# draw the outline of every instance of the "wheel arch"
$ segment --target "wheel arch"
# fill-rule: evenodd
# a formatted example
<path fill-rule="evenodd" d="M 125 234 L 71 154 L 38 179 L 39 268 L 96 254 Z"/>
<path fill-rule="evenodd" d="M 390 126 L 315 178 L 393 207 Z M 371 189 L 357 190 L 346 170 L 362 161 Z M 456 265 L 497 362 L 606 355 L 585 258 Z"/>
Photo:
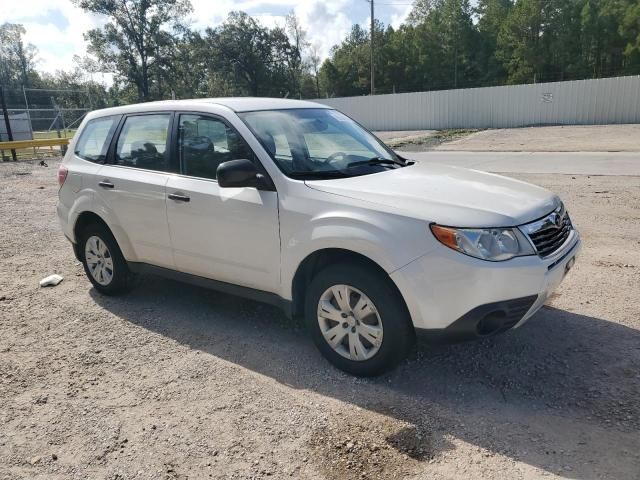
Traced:
<path fill-rule="evenodd" d="M 73 231 L 75 242 L 73 242 L 74 253 L 77 259 L 81 260 L 79 241 L 81 233 L 88 225 L 97 224 L 102 225 L 109 230 L 114 237 L 125 259 L 130 260 L 133 254 L 133 250 L 128 240 L 124 234 L 113 229 L 109 225 L 101 215 L 89 210 L 85 210 L 78 215 L 74 224 Z"/>
<path fill-rule="evenodd" d="M 348 263 L 362 266 L 370 269 L 382 278 L 386 280 L 390 287 L 393 288 L 408 310 L 405 300 L 398 287 L 385 269 L 381 267 L 378 263 L 365 255 L 351 250 L 340 248 L 324 248 L 315 251 L 307 255 L 300 263 L 293 277 L 291 285 L 291 295 L 292 301 L 291 310 L 294 317 L 301 317 L 304 313 L 304 308 L 307 289 L 314 275 L 323 269 L 331 265 L 339 263 Z"/>

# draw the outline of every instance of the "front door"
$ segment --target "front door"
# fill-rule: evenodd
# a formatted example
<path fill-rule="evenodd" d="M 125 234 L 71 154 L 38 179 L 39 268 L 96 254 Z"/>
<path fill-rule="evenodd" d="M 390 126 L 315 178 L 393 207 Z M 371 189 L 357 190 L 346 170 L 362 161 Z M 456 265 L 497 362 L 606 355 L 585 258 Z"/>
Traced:
<path fill-rule="evenodd" d="M 176 119 L 178 129 L 176 154 L 179 156 L 182 174 L 171 176 L 166 184 L 167 198 L 167 214 L 176 268 L 181 271 L 221 281 L 276 293 L 279 288 L 280 247 L 277 192 L 264 191 L 253 188 L 220 188 L 216 180 L 216 169 L 220 163 L 230 160 L 243 158 L 258 162 L 250 148 L 238 133 L 220 118 L 197 114 L 180 114 Z"/>

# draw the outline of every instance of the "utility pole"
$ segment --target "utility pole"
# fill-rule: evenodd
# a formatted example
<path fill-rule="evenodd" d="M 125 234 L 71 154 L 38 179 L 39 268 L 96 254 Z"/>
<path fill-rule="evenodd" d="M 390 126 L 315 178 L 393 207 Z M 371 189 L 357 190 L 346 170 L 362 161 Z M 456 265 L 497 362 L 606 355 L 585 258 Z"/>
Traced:
<path fill-rule="evenodd" d="M 0 101 L 2 112 L 4 119 L 7 136 L 9 141 L 13 141 L 12 128 L 11 130 L 10 118 L 7 110 L 4 91 L 4 87 L 0 84 Z M 17 161 L 16 149 L 11 149 L 12 157 L 13 161 Z M 3 161 L 5 161 L 4 152 L 2 152 Z"/>
<path fill-rule="evenodd" d="M 375 71 L 374 60 L 374 31 L 375 27 L 374 6 L 374 0 L 369 0 L 371 8 L 371 21 L 370 44 L 370 59 L 371 81 L 371 90 L 370 94 L 373 96 L 375 93 L 375 76 L 374 69 Z"/>

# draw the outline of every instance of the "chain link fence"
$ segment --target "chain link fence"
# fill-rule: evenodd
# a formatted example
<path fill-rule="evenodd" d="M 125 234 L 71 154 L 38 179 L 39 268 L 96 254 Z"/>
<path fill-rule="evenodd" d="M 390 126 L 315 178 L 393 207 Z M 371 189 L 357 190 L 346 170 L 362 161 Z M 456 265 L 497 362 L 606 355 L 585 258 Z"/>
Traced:
<path fill-rule="evenodd" d="M 88 90 L 68 89 L 43 89 L 19 87 L 3 87 L 2 91 L 13 140 L 23 140 L 57 138 L 71 138 L 85 115 L 94 108 L 91 94 Z M 61 147 L 36 147 L 27 149 L 16 150 L 18 158 L 35 158 L 45 156 L 58 156 L 61 152 Z M 10 140 L 4 118 L 0 117 L 0 141 L 6 141 Z M 10 151 L 0 151 L 0 155 L 4 161 L 11 159 Z"/>

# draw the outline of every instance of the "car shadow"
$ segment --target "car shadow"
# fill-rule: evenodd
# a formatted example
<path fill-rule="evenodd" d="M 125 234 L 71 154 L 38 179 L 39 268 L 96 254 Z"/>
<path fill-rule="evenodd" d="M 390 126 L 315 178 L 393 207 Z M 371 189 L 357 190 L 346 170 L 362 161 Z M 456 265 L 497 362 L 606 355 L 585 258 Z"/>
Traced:
<path fill-rule="evenodd" d="M 481 341 L 452 345 L 434 345 L 419 343 L 409 359 L 392 372 L 373 379 L 355 379 L 331 367 L 319 354 L 301 326 L 270 306 L 149 275 L 132 294 L 116 298 L 103 296 L 93 290 L 89 293 L 99 305 L 125 320 L 189 346 L 272 378 L 292 388 L 309 390 L 408 423 L 408 427 L 387 437 L 385 441 L 417 461 L 434 459 L 452 447 L 455 438 L 478 447 L 479 455 L 502 455 L 569 478 L 595 478 L 605 472 L 616 478 L 637 474 L 639 461 L 636 453 L 640 447 L 640 331 L 616 323 L 546 306 L 521 328 Z M 150 308 L 154 314 L 141 316 L 136 313 Z"/>

